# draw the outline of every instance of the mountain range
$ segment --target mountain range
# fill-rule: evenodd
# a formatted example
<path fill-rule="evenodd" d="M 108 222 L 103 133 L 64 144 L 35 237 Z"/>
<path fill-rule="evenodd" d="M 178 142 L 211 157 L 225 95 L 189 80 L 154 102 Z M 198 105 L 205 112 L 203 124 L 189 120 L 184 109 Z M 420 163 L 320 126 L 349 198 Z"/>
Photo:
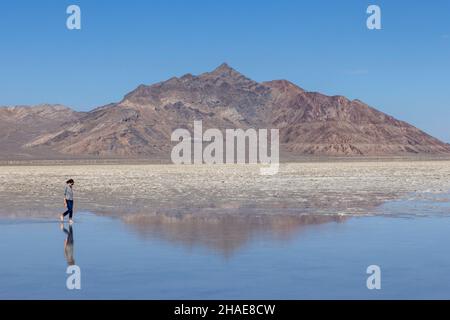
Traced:
<path fill-rule="evenodd" d="M 282 151 L 290 156 L 371 156 L 450 155 L 450 146 L 413 126 L 377 110 L 358 100 L 350 100 L 342 96 L 329 96 L 316 92 L 308 92 L 285 79 L 259 83 L 248 78 L 226 64 L 222 64 L 214 70 L 197 76 L 189 74 L 151 85 L 141 85 L 127 95 L 119 102 L 96 108 L 88 112 L 78 112 L 60 105 L 0 107 L 0 159 L 114 158 L 169 159 L 173 144 L 170 140 L 171 133 L 178 128 L 192 129 L 194 120 L 202 120 L 204 130 L 211 128 L 227 129 L 243 128 L 278 128 L 280 132 L 280 142 Z"/>

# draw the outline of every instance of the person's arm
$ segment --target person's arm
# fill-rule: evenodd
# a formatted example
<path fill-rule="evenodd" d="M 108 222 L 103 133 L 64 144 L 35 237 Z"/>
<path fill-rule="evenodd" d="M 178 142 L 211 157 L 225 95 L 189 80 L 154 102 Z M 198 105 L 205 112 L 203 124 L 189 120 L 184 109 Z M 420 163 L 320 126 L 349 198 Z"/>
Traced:
<path fill-rule="evenodd" d="M 64 190 L 64 205 L 67 209 L 67 201 L 66 197 L 67 191 L 67 185 Z"/>

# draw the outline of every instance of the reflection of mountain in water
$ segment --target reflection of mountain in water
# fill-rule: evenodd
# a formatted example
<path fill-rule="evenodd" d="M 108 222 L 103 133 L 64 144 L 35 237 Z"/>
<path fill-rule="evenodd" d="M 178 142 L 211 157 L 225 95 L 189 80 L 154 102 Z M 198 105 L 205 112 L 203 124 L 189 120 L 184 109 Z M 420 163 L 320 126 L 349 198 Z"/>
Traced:
<path fill-rule="evenodd" d="M 302 229 L 308 226 L 332 222 L 346 222 L 347 217 L 340 215 L 280 215 L 276 214 L 268 215 L 242 215 L 195 213 L 178 214 L 156 213 L 126 215 L 123 220 L 143 237 L 157 238 L 190 247 L 197 246 L 205 246 L 228 256 L 254 237 L 267 237 L 277 240 L 287 240 L 296 234 Z"/>

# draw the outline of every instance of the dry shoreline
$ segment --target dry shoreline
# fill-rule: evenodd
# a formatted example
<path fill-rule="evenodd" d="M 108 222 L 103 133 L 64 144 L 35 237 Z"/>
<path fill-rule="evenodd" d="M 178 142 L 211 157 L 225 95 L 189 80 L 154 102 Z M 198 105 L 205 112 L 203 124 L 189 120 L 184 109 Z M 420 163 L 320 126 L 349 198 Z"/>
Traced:
<path fill-rule="evenodd" d="M 355 161 L 282 163 L 278 174 L 273 176 L 260 176 L 258 165 L 218 165 L 214 166 L 135 164 L 100 164 L 90 165 L 66 163 L 62 164 L 0 166 L 0 216 L 55 217 L 62 209 L 62 192 L 65 182 L 69 177 L 75 179 L 76 210 L 115 216 L 123 216 L 129 214 L 208 214 L 255 215 L 278 214 L 300 215 L 304 214 L 345 215 L 374 213 L 379 205 L 387 201 L 408 197 L 423 197 L 429 194 L 450 192 L 450 160 L 416 161 Z"/>

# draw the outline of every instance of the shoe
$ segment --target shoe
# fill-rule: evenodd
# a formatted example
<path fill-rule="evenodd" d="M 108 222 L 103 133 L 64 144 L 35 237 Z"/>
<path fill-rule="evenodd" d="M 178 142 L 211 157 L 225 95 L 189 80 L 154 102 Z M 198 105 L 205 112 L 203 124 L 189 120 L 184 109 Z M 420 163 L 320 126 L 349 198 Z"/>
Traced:
<path fill-rule="evenodd" d="M 73 224 L 73 220 L 71 219 L 69 219 L 69 224 L 72 225 Z"/>

